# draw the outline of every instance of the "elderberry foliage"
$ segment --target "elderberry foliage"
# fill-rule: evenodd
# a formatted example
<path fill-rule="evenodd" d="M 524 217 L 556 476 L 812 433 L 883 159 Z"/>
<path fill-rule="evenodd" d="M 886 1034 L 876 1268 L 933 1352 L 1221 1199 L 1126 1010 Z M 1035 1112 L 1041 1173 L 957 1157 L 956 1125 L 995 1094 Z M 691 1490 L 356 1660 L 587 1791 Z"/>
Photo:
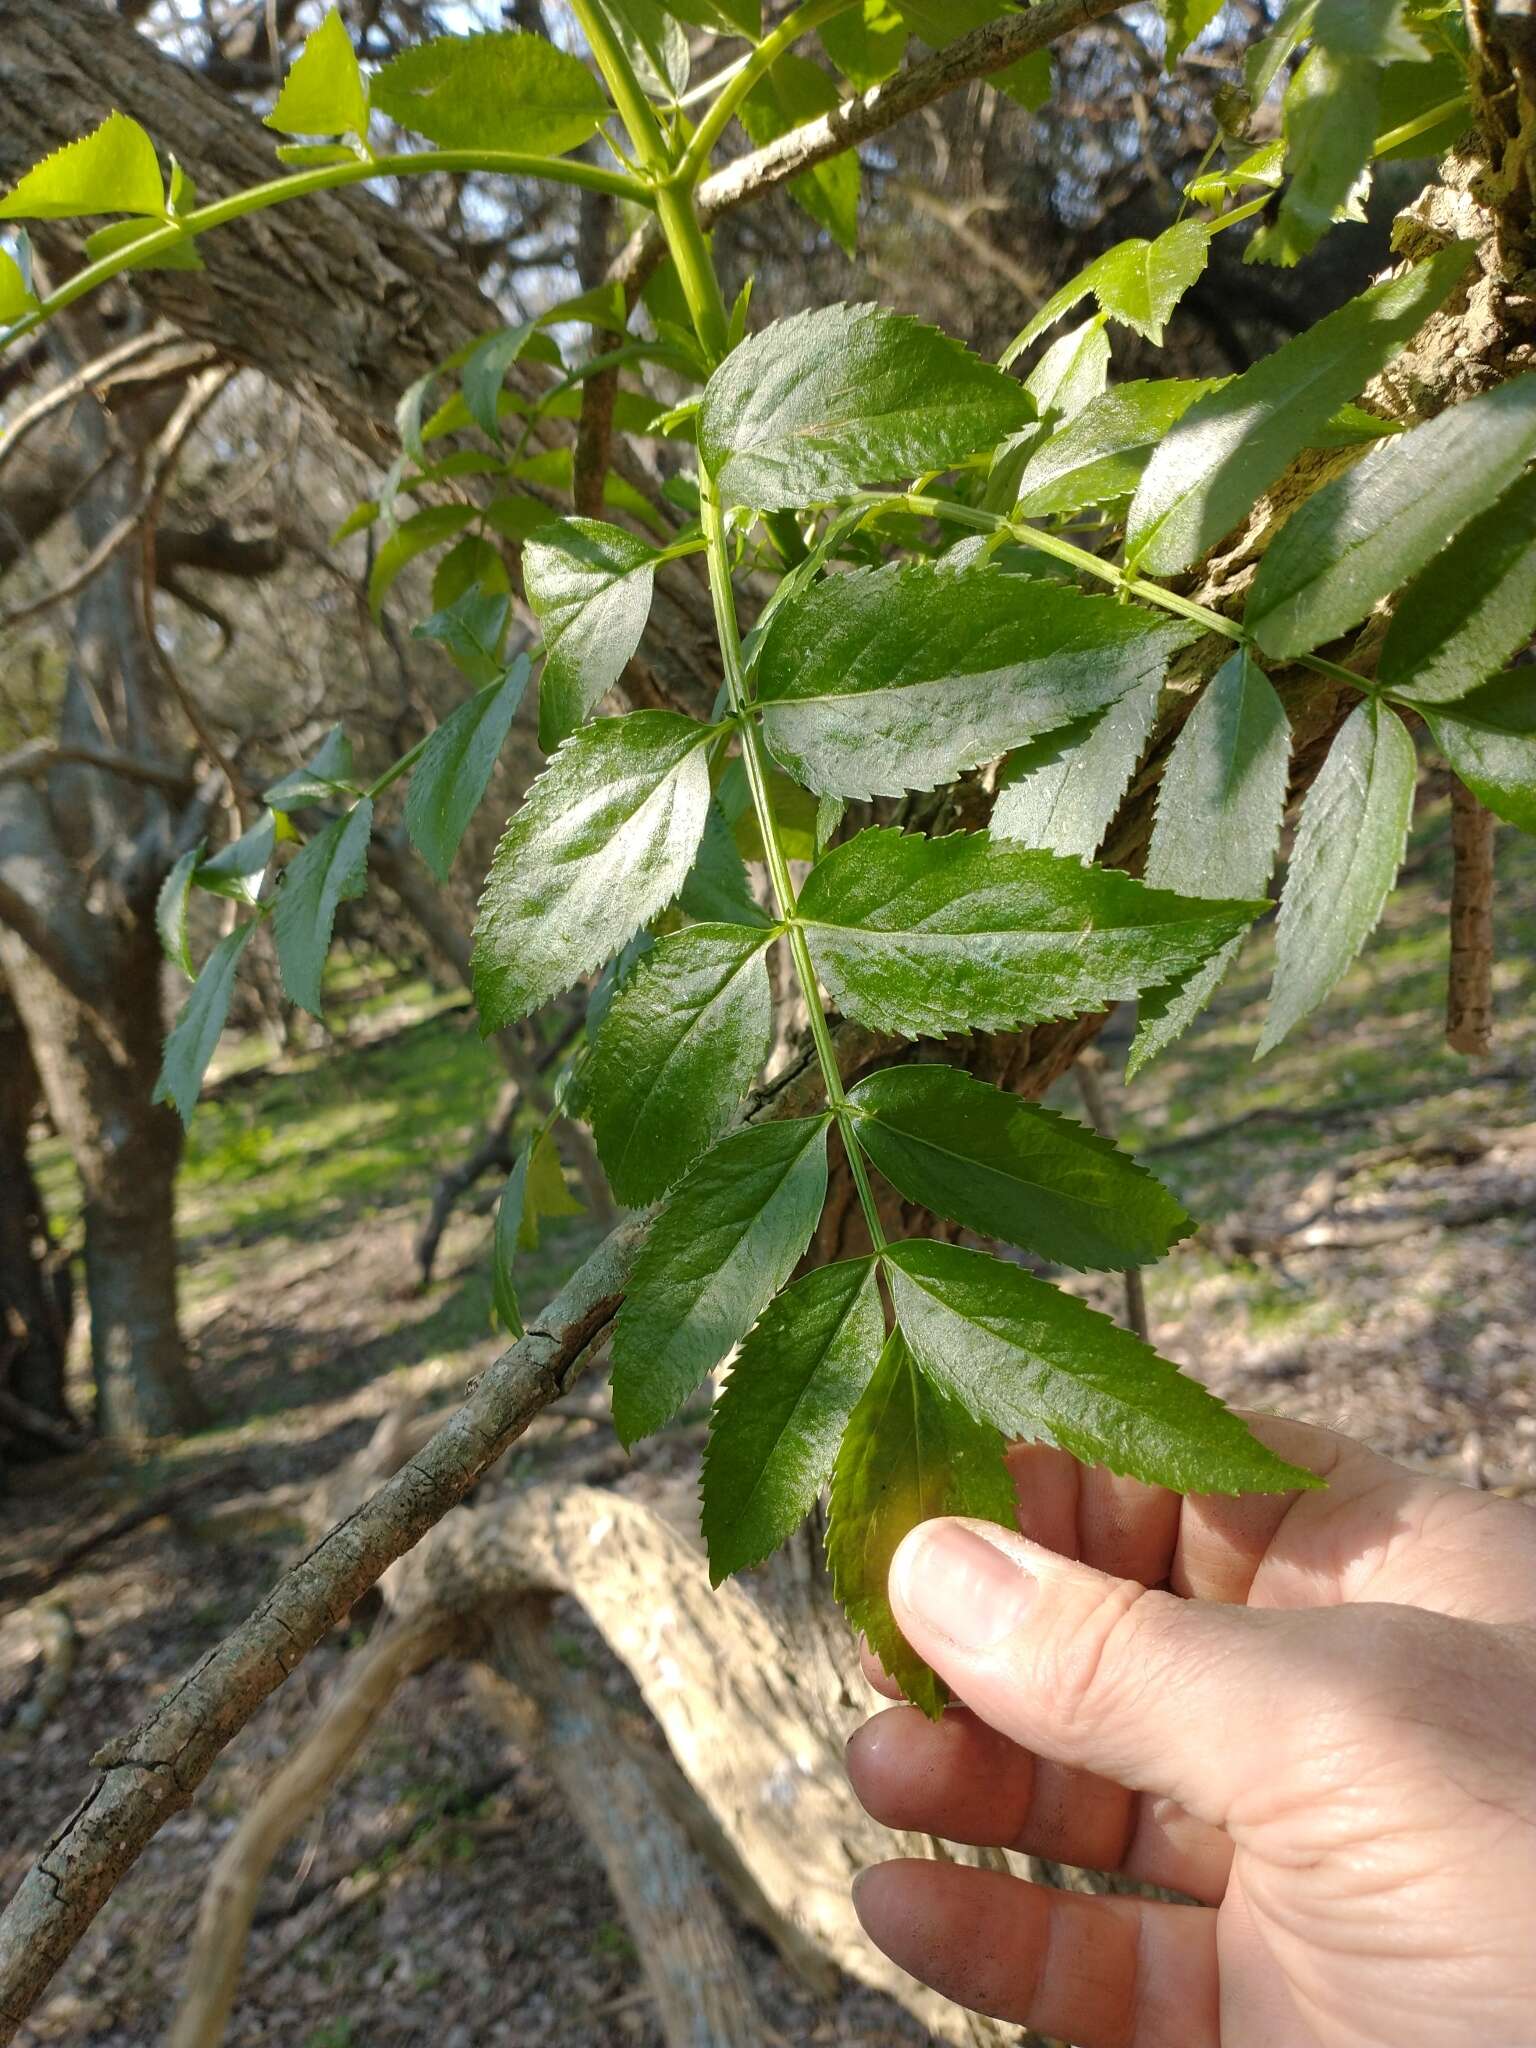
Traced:
<path fill-rule="evenodd" d="M 694 197 L 730 121 L 771 151 L 897 70 L 911 34 L 939 47 L 1007 6 L 803 6 L 767 34 L 755 0 L 569 0 L 576 36 L 438 36 L 369 73 L 333 13 L 313 32 L 268 114 L 291 178 L 206 206 L 142 128 L 119 113 L 27 173 L 0 203 L 0 221 L 121 215 L 86 241 L 87 270 L 41 297 L 24 234 L 0 254 L 0 317 L 16 339 L 107 276 L 150 263 L 197 267 L 197 240 L 226 221 L 328 185 L 469 170 L 590 186 L 652 214 L 670 262 L 637 299 L 615 280 L 478 339 L 401 396 L 399 460 L 337 536 L 371 530 L 375 614 L 412 561 L 435 555 L 430 637 L 466 678 L 461 708 L 367 785 L 338 728 L 231 844 L 188 851 L 165 876 L 156 916 L 169 958 L 194 975 L 189 903 L 198 889 L 232 900 L 241 919 L 206 957 L 168 1042 L 159 1093 L 190 1117 L 256 922 L 269 918 L 288 995 L 317 1014 L 336 912 L 363 889 L 379 807 L 406 777 L 403 825 L 436 878 L 447 878 L 535 673 L 543 767 L 509 821 L 481 892 L 472 975 L 482 1029 L 495 1033 L 580 989 L 586 1016 L 551 1117 L 529 1132 L 499 1206 L 492 1247 L 496 1315 L 519 1336 L 516 1262 L 544 1219 L 571 1209 L 552 1129 L 562 1111 L 587 1119 L 619 1201 L 656 1205 L 612 1337 L 614 1419 L 626 1444 L 663 1427 L 722 1369 L 703 1469 L 702 1526 L 715 1581 L 761 1561 L 829 1494 L 828 1556 L 837 1595 L 913 1700 L 937 1712 L 943 1691 L 894 1629 L 884 1572 L 905 1529 L 938 1512 L 1011 1519 L 1010 1439 L 1046 1440 L 1114 1471 L 1187 1491 L 1281 1490 L 1309 1484 L 1173 1363 L 1026 1265 L 1115 1272 L 1157 1261 L 1194 1227 L 1170 1192 L 1111 1143 L 965 1072 L 963 1039 L 1138 1003 L 1131 1072 L 1171 1044 L 1207 1004 L 1269 900 L 1290 814 L 1264 1053 L 1321 1006 L 1380 918 L 1409 834 L 1421 735 L 1501 818 L 1536 831 L 1536 672 L 1515 664 L 1536 630 L 1536 375 L 1515 376 L 1428 419 L 1395 416 L 1375 381 L 1472 274 L 1472 246 L 1447 240 L 1229 379 L 1112 377 L 1123 329 L 1156 346 L 1219 233 L 1264 214 L 1249 255 L 1288 264 L 1361 207 L 1375 160 L 1451 141 L 1465 119 L 1468 52 L 1459 9 L 1435 0 L 1296 0 L 1248 58 L 1249 106 L 1282 94 L 1280 137 L 1259 143 L 1239 107 L 1188 187 L 1173 227 L 1108 249 L 1035 312 L 996 365 L 932 326 L 872 304 L 821 306 L 754 328 L 746 291 L 727 309 Z M 709 717 L 620 706 L 664 574 L 687 556 L 708 576 L 722 688 Z M 671 444 L 668 483 L 653 497 L 608 465 L 599 516 L 562 514 L 578 465 L 560 438 L 594 370 L 555 339 L 586 320 L 603 332 L 614 430 Z M 1201 564 L 1305 458 L 1324 483 L 1265 503 L 1256 574 L 1217 610 L 1188 594 Z M 862 169 L 848 150 L 808 160 L 788 189 L 820 228 L 852 244 Z M 1325 681 L 1343 701 L 1301 788 L 1291 725 L 1299 692 Z M 816 1262 L 832 1177 L 864 1217 L 858 1256 Z M 1051 80 L 1026 12 L 1001 90 L 1036 106 Z M 1162 0 L 1170 64 L 1215 21 L 1213 0 Z M 1132 785 L 1158 790 L 1149 842 L 1117 846 L 1116 820 Z M 972 1240 L 887 1239 L 898 1198 Z M 967 777 L 991 808 L 948 813 L 911 801 Z M 728 45 L 701 94 L 685 24 Z M 614 165 L 571 154 L 604 136 Z M 798 1061 L 788 1090 L 759 1083 Z"/>

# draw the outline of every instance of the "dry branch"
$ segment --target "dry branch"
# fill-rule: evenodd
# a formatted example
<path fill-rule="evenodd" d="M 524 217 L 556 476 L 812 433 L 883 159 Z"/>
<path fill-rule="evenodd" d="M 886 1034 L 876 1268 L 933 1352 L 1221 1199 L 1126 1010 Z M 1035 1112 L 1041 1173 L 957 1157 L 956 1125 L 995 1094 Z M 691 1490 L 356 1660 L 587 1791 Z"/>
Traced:
<path fill-rule="evenodd" d="M 1450 956 L 1447 995 L 1446 1036 L 1451 1049 L 1467 1055 L 1487 1054 L 1493 1047 L 1493 989 L 1494 817 L 1458 778 L 1452 778 L 1452 810 L 1453 884 L 1450 919 Z"/>
<path fill-rule="evenodd" d="M 386 1626 L 348 1665 L 333 1695 L 305 1737 L 270 1780 L 217 1857 L 203 1892 L 183 1990 L 166 2048 L 213 2048 L 222 2038 L 237 1987 L 252 1918 L 263 1882 L 280 1850 L 323 1804 L 395 1693 L 408 1677 L 443 1655 L 465 1646 L 473 1633 L 465 1622 L 429 1616 L 412 1623 Z"/>

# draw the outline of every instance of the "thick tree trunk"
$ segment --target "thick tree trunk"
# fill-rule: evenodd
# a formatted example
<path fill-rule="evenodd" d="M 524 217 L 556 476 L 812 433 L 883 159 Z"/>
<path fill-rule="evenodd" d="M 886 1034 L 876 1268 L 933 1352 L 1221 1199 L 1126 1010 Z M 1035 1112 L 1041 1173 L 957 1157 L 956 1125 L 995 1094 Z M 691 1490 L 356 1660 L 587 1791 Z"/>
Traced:
<path fill-rule="evenodd" d="M 66 1426 L 71 1421 L 64 1386 L 70 1316 L 70 1284 L 67 1264 L 55 1259 L 45 1207 L 28 1157 L 30 1128 L 41 1099 L 41 1086 L 22 1021 L 4 982 L 0 980 L 0 1389 L 32 1414 Z M 0 1412 L 0 1439 L 29 1455 L 48 1448 L 27 1430 L 24 1418 Z"/>
<path fill-rule="evenodd" d="M 172 1111 L 149 1100 L 166 1026 L 160 994 L 160 954 L 152 923 L 136 921 L 121 932 L 110 959 L 113 1006 L 105 1016 L 91 1012 L 38 959 L 14 940 L 3 942 L 6 971 L 34 1045 L 50 1110 L 80 1174 L 84 1211 L 86 1280 L 100 1434 L 139 1440 L 187 1428 L 202 1415 L 186 1366 L 178 1326 L 174 1194 L 182 1131 Z"/>

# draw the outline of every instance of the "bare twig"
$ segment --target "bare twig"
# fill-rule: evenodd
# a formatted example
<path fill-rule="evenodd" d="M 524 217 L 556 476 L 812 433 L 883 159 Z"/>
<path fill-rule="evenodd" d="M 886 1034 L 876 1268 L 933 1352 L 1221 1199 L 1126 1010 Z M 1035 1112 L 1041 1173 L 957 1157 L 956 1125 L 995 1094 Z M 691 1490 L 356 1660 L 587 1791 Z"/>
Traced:
<path fill-rule="evenodd" d="M 1102 1077 L 1105 1061 L 1102 1050 L 1090 1045 L 1078 1054 L 1074 1067 L 1076 1082 L 1090 1123 L 1098 1136 L 1112 1143 L 1115 1137 L 1114 1123 L 1103 1092 Z M 1128 1267 L 1123 1274 L 1126 1326 L 1144 1341 L 1149 1341 L 1150 1328 L 1143 1276 L 1138 1268 Z"/>
<path fill-rule="evenodd" d="M 1487 1054 L 1493 1047 L 1493 920 L 1495 819 L 1457 777 L 1452 780 L 1452 840 L 1454 867 L 1450 921 L 1450 956 L 1447 993 L 1446 1038 L 1452 1050 L 1470 1055 Z"/>
<path fill-rule="evenodd" d="M 214 351 L 208 345 L 177 340 L 171 327 L 163 324 L 133 336 L 78 367 L 49 388 L 14 416 L 0 440 L 0 468 L 11 458 L 24 438 L 58 411 L 89 392 L 101 398 L 121 383 L 159 383 L 207 367 L 214 361 Z"/>
<path fill-rule="evenodd" d="M 0 759 L 0 782 L 40 777 L 55 765 L 70 764 L 88 766 L 130 780 L 161 788 L 171 795 L 187 795 L 194 786 L 193 779 L 184 769 L 111 748 L 41 739 L 28 741 Z"/>

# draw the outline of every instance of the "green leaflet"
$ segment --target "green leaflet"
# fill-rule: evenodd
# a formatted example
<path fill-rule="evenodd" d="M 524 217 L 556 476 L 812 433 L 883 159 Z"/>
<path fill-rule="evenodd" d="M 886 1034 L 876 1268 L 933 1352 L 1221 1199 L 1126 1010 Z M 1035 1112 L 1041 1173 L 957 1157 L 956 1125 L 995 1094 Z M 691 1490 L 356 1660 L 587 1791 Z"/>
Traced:
<path fill-rule="evenodd" d="M 357 58 L 341 16 L 333 7 L 309 36 L 286 76 L 276 105 L 263 119 L 265 125 L 284 134 L 331 136 L 350 133 L 361 139 L 366 136 L 369 119 L 368 91 L 361 74 Z"/>
<path fill-rule="evenodd" d="M 1248 1491 L 1282 1491 L 1321 1483 L 1270 1453 L 1215 1397 L 1118 1324 L 1052 1285 L 988 1255 L 945 1244 L 913 1240 L 891 1248 L 885 1262 L 897 1317 L 918 1364 L 1005 1435 L 1052 1442 L 1083 1462 L 1182 1491 L 1233 1494 Z"/>
<path fill-rule="evenodd" d="M 1129 518 L 1128 555 L 1136 566 L 1156 575 L 1175 575 L 1236 525 L 1297 454 L 1314 442 L 1336 410 L 1360 391 L 1447 297 L 1471 260 L 1471 245 L 1461 243 L 1370 289 L 1193 405 L 1155 451 L 1133 500 Z"/>
<path fill-rule="evenodd" d="M 760 0 L 668 0 L 668 10 L 684 22 L 719 33 L 742 35 L 755 43 L 762 37 L 762 27 Z"/>
<path fill-rule="evenodd" d="M 993 836 L 1083 860 L 1093 858 L 1112 820 L 1144 750 L 1154 722 L 1161 691 L 1161 677 L 1139 685 L 1099 715 L 1044 736 L 1010 756 L 989 823 Z"/>
<path fill-rule="evenodd" d="M 1246 620 L 1262 650 L 1278 658 L 1309 652 L 1359 623 L 1374 606 L 1427 564 L 1457 532 L 1514 483 L 1536 451 L 1536 378 L 1535 374 L 1513 379 L 1371 449 L 1358 463 L 1306 500 L 1264 555 L 1248 601 Z"/>
<path fill-rule="evenodd" d="M 650 1202 L 679 1179 L 735 1119 L 743 1095 L 768 1055 L 772 1018 L 765 950 L 774 933 L 737 924 L 699 924 L 660 939 L 612 999 L 595 1040 L 585 1091 L 598 1148 L 618 1199 L 631 1206 Z"/>
<path fill-rule="evenodd" d="M 1256 106 L 1266 97 L 1297 47 L 1310 33 L 1319 0 L 1287 0 L 1270 34 L 1250 49 L 1245 60 L 1245 80 L 1250 97 Z"/>
<path fill-rule="evenodd" d="M 899 67 L 909 34 L 905 21 L 883 0 L 863 0 L 822 24 L 818 31 L 821 43 L 837 69 L 855 91 L 862 92 L 885 81 Z"/>
<path fill-rule="evenodd" d="M 727 501 L 766 510 L 794 508 L 872 484 L 945 468 L 988 446 L 1030 418 L 1030 402 L 1017 383 L 932 327 L 872 305 L 834 305 L 784 319 L 744 342 L 713 372 L 703 395 L 698 425 L 700 457 Z"/>
<path fill-rule="evenodd" d="M 477 515 L 474 507 L 464 504 L 447 504 L 426 507 L 403 520 L 378 550 L 369 576 L 368 597 L 371 612 L 377 619 L 388 591 L 408 564 L 422 554 L 459 534 Z"/>
<path fill-rule="evenodd" d="M 1255 899 L 1266 891 L 1278 848 L 1289 778 L 1290 732 L 1284 709 L 1268 678 L 1243 650 L 1230 657 L 1204 691 L 1177 738 L 1164 773 L 1145 871 L 1147 883 L 1193 897 L 1214 897 L 1234 888 Z M 1131 1077 L 1186 1029 L 1220 985 L 1242 945 L 1240 936 L 1204 965 L 1171 986 L 1144 995 L 1126 1074 Z"/>
<path fill-rule="evenodd" d="M 470 588 L 413 628 L 411 637 L 439 642 L 469 680 L 481 688 L 502 684 L 506 672 L 500 653 L 510 609 L 509 594 Z"/>
<path fill-rule="evenodd" d="M 711 802 L 697 858 L 679 895 L 679 906 L 689 918 L 702 922 L 765 927 L 771 920 L 753 896 L 745 863 L 718 801 Z"/>
<path fill-rule="evenodd" d="M 1168 379 L 1124 384 L 1102 393 L 1033 453 L 1016 510 L 1022 516 L 1041 516 L 1108 503 L 1132 493 L 1154 449 L 1193 403 L 1215 387 L 1213 380 Z"/>
<path fill-rule="evenodd" d="M 1379 71 L 1373 63 L 1317 47 L 1310 51 L 1287 88 L 1284 103 L 1284 135 L 1290 180 L 1283 188 L 1277 219 L 1255 234 L 1247 252 L 1248 260 L 1292 266 L 1313 248 L 1336 219 L 1364 220 L 1362 177 L 1368 172 L 1379 107 Z"/>
<path fill-rule="evenodd" d="M 477 342 L 465 359 L 460 378 L 463 403 L 470 418 L 493 443 L 501 443 L 500 407 L 507 370 L 519 359 L 538 331 L 536 322 L 530 321 L 499 330 Z"/>
<path fill-rule="evenodd" d="M 702 1526 L 713 1584 L 766 1558 L 806 1517 L 831 1475 L 845 1427 L 877 1368 L 886 1335 L 873 1257 L 820 1267 L 790 1285 L 769 1305 L 745 1341 L 712 1413 L 702 1472 Z"/>
<path fill-rule="evenodd" d="M 84 249 L 87 260 L 92 263 L 105 256 L 159 234 L 166 224 L 162 219 L 135 219 L 113 222 L 85 237 Z M 187 240 L 135 258 L 125 265 L 125 269 L 201 271 L 204 267 L 194 241 Z"/>
<path fill-rule="evenodd" d="M 341 726 L 336 724 L 330 731 L 313 756 L 300 768 L 280 778 L 263 792 L 263 802 L 277 810 L 292 810 L 306 804 L 329 802 L 336 794 L 351 792 L 354 769 L 352 745 Z"/>
<path fill-rule="evenodd" d="M 283 984 L 291 999 L 317 1017 L 321 1015 L 321 978 L 339 904 L 362 896 L 365 890 L 367 850 L 372 828 L 373 802 L 364 795 L 345 816 L 335 820 L 302 848 L 284 871 L 271 920 Z"/>
<path fill-rule="evenodd" d="M 1203 222 L 1183 221 L 1151 241 L 1135 237 L 1113 247 L 1089 264 L 1047 301 L 1008 346 L 1000 360 L 1006 368 L 1048 328 L 1090 295 L 1096 299 L 1102 312 L 1160 346 L 1167 319 L 1183 295 L 1202 274 L 1208 259 L 1209 230 Z"/>
<path fill-rule="evenodd" d="M 1176 60 L 1210 24 L 1222 10 L 1225 0 L 1160 0 L 1167 27 L 1165 65 L 1171 71 Z"/>
<path fill-rule="evenodd" d="M 474 995 L 485 1032 L 497 1030 L 569 986 L 610 956 L 677 894 L 692 867 L 711 796 L 704 745 L 712 729 L 676 713 L 644 710 L 584 727 L 561 747 L 532 786 L 497 849 L 479 906 L 473 961 Z"/>
<path fill-rule="evenodd" d="M 492 1263 L 492 1291 L 495 1314 L 504 1329 L 516 1341 L 524 1332 L 514 1278 L 515 1260 L 522 1232 L 527 1180 L 532 1147 L 525 1145 L 519 1152 L 498 1203 L 493 1234 Z"/>
<path fill-rule="evenodd" d="M 1237 651 L 1224 664 L 1202 694 L 1177 737 L 1162 780 L 1145 872 L 1149 885 L 1193 897 L 1261 897 L 1268 885 L 1278 848 L 1289 776 L 1290 732 L 1285 710 L 1266 675 L 1244 650 Z"/>
<path fill-rule="evenodd" d="M 1056 584 L 980 570 L 957 573 L 936 562 L 913 562 L 829 577 L 779 609 L 762 644 L 757 671 L 765 740 L 777 758 L 816 793 L 855 798 L 937 787 L 1039 732 L 1058 728 L 1147 684 L 1157 688 L 1172 651 L 1196 636 L 1193 628 Z"/>
<path fill-rule="evenodd" d="M 1048 445 L 1053 434 L 1104 394 L 1112 357 L 1103 314 L 1097 315 L 1058 338 L 1044 353 L 1024 383 L 1024 391 L 1034 402 L 1035 415 L 1031 423 L 999 444 L 993 451 L 982 502 L 985 509 L 1004 515 L 1014 507 L 1035 453 Z"/>
<path fill-rule="evenodd" d="M 1378 661 L 1377 683 L 1419 705 L 1456 702 L 1492 674 L 1536 632 L 1536 475 L 1523 476 L 1436 555 L 1403 594 L 1395 610 Z"/>
<path fill-rule="evenodd" d="M 1400 865 L 1410 822 L 1416 777 L 1414 745 L 1398 715 L 1377 699 L 1358 704 L 1336 738 L 1303 803 L 1277 922 L 1276 967 L 1258 1057 L 1271 1050 L 1329 994 L 1375 927 Z"/>
<path fill-rule="evenodd" d="M 948 1065 L 917 1064 L 880 1070 L 853 1089 L 858 1145 L 908 1200 L 985 1236 L 1004 1240 L 1076 1269 L 1120 1269 L 1154 1262 L 1193 1228 L 1192 1221 L 1168 1190 L 1115 1146 L 1073 1120 L 994 1088 Z"/>
<path fill-rule="evenodd" d="M 493 542 L 479 535 L 464 535 L 435 566 L 430 596 L 436 611 L 446 610 L 470 593 L 493 598 L 510 594 L 510 580 L 502 553 Z"/>
<path fill-rule="evenodd" d="M 1320 0 L 1312 30 L 1316 43 L 1338 55 L 1365 59 L 1377 65 L 1425 60 L 1427 52 L 1407 24 L 1405 0 Z"/>
<path fill-rule="evenodd" d="M 257 903 L 266 871 L 279 839 L 277 814 L 269 809 L 239 839 L 228 843 L 200 865 L 195 874 L 196 885 L 211 893 L 242 902 Z M 284 816 L 282 838 L 295 837 Z"/>
<path fill-rule="evenodd" d="M 666 103 L 674 103 L 688 86 L 690 57 L 686 35 L 671 10 L 665 10 L 653 0 L 600 0 L 601 7 L 609 18 L 647 94 Z"/>
<path fill-rule="evenodd" d="M 444 721 L 430 736 L 411 776 L 405 808 L 405 823 L 412 841 L 440 882 L 446 881 L 461 840 L 486 789 L 528 681 L 530 666 L 526 655 L 519 655 L 498 681 L 489 684 Z"/>
<path fill-rule="evenodd" d="M 30 283 L 27 272 L 9 252 L 0 248 L 0 326 L 9 325 L 39 308 L 40 302 Z"/>
<path fill-rule="evenodd" d="M 618 679 L 639 645 L 650 612 L 657 552 L 649 543 L 614 525 L 589 519 L 568 518 L 543 527 L 523 548 L 523 565 L 528 602 L 544 629 L 545 661 L 540 687 L 540 744 L 548 751 L 575 730 Z"/>
<path fill-rule="evenodd" d="M 610 109 L 596 78 L 579 59 L 536 35 L 508 31 L 460 37 L 444 36 L 407 48 L 376 72 L 372 85 L 372 106 L 389 118 L 449 149 L 508 149 L 560 155 L 594 134 Z"/>
<path fill-rule="evenodd" d="M 1195 903 L 1148 888 L 1128 876 L 994 840 L 984 831 L 932 839 L 876 827 L 831 850 L 809 875 L 799 902 L 815 964 L 834 1001 L 845 1013 L 878 1028 L 917 1037 L 961 1029 L 995 1030 L 1102 1006 L 1177 977 L 1244 929 L 1257 910 L 1248 903 Z"/>
<path fill-rule="evenodd" d="M 974 1419 L 961 1402 L 918 1368 L 899 1328 L 888 1341 L 873 1379 L 850 1420 L 833 1472 L 826 1551 L 834 1592 L 855 1628 L 862 1630 L 885 1670 L 930 1718 L 937 1718 L 948 1698 L 947 1688 L 909 1648 L 891 1614 L 886 1587 L 892 1556 L 904 1536 L 921 1521 L 944 1515 L 967 1515 L 1016 1528 L 1018 1506 L 999 1431 Z"/>
<path fill-rule="evenodd" d="M 191 980 L 195 974 L 190 949 L 188 926 L 188 909 L 194 874 L 201 860 L 205 841 L 201 841 L 182 854 L 167 873 L 157 894 L 155 910 L 156 927 L 165 956 Z"/>
<path fill-rule="evenodd" d="M 804 123 L 841 105 L 842 96 L 827 73 L 809 60 L 791 51 L 781 55 L 738 108 L 739 118 L 754 144 L 762 147 Z M 849 148 L 793 178 L 788 185 L 792 198 L 851 256 L 856 248 L 860 178 L 858 152 Z"/>
<path fill-rule="evenodd" d="M 1536 833 L 1536 669 L 1522 668 L 1500 675 L 1452 704 L 1425 705 L 1423 714 L 1436 743 L 1452 769 L 1486 807 L 1523 831 Z"/>
<path fill-rule="evenodd" d="M 24 174 L 0 203 L 0 219 L 56 219 L 107 212 L 162 217 L 167 211 L 164 188 L 153 143 L 142 126 L 115 110 L 91 133 L 58 149 Z"/>
<path fill-rule="evenodd" d="M 681 1183 L 645 1241 L 617 1320 L 613 1344 L 614 1425 L 626 1445 L 661 1427 L 751 1327 L 791 1274 L 810 1241 L 825 1198 L 827 1115 L 745 1127 L 719 1143 Z"/>
<path fill-rule="evenodd" d="M 236 926 L 209 954 L 167 1038 L 153 1101 L 172 1103 L 185 1126 L 190 1123 L 206 1070 L 226 1021 L 239 959 L 256 927 L 254 919 Z"/>

